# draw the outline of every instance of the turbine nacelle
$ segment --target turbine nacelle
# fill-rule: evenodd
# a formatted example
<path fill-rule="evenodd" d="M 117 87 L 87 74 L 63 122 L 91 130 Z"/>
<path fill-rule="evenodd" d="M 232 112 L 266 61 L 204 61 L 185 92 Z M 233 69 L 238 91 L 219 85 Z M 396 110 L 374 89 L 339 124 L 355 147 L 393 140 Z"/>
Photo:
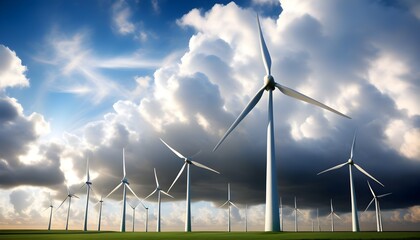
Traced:
<path fill-rule="evenodd" d="M 348 164 L 353 165 L 354 163 L 354 161 L 350 158 L 347 162 Z"/>
<path fill-rule="evenodd" d="M 88 181 L 86 182 L 85 183 L 85 184 L 90 185 L 93 183 L 89 181 Z"/>
<path fill-rule="evenodd" d="M 270 90 L 275 90 L 276 83 L 275 82 L 273 76 L 269 75 L 266 75 L 264 78 L 264 82 L 265 90 L 269 91 Z"/>
<path fill-rule="evenodd" d="M 128 179 L 126 178 L 124 178 L 120 181 L 123 183 L 129 185 Z"/>

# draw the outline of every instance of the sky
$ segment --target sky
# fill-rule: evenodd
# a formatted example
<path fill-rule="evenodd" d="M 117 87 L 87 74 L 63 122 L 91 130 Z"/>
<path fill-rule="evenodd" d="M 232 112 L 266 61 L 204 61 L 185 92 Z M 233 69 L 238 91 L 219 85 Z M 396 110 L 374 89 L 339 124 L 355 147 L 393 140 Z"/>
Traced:
<path fill-rule="evenodd" d="M 0 228 L 47 228 L 49 213 L 49 194 L 56 209 L 67 195 L 67 187 L 80 198 L 72 201 L 69 229 L 82 229 L 86 196 L 84 188 L 86 161 L 89 157 L 93 192 L 89 212 L 89 230 L 97 227 L 98 197 L 107 195 L 122 179 L 122 149 L 125 148 L 128 180 L 137 195 L 143 198 L 155 189 L 153 167 L 157 172 L 161 188 L 169 189 L 183 164 L 159 139 L 163 140 L 187 157 L 201 151 L 195 160 L 219 171 L 220 175 L 195 167 L 191 167 L 192 230 L 226 230 L 227 210 L 218 207 L 227 199 L 227 183 L 231 184 L 231 200 L 241 208 L 232 210 L 232 231 L 244 231 L 245 205 L 248 204 L 248 226 L 249 230 L 264 231 L 267 100 L 266 93 L 255 108 L 228 137 L 215 153 L 211 151 L 227 129 L 262 85 L 265 72 L 261 58 L 256 17 L 259 13 L 262 31 L 272 59 L 272 74 L 277 82 L 306 94 L 350 116 L 351 120 L 274 92 L 274 127 L 279 195 L 283 204 L 285 231 L 292 231 L 294 216 L 292 212 L 294 196 L 302 213 L 299 217 L 299 229 L 310 230 L 319 208 L 321 230 L 329 229 L 330 198 L 334 200 L 334 209 L 343 219 L 335 222 L 338 230 L 351 230 L 350 199 L 348 170 L 343 168 L 320 175 L 316 174 L 348 160 L 353 136 L 357 132 L 354 161 L 386 186 L 370 181 L 376 194 L 393 193 L 380 201 L 385 230 L 420 230 L 420 107 L 419 103 L 420 81 L 420 3 L 416 1 L 358 1 L 298 1 L 294 0 L 192 1 L 149 0 L 127 1 L 39 1 L 0 1 Z M 163 198 L 162 231 L 184 231 L 186 177 L 184 172 L 170 192 L 176 199 Z M 376 230 L 373 206 L 364 211 L 372 197 L 363 174 L 353 170 L 361 230 Z M 117 191 L 104 201 L 102 230 L 119 230 L 122 191 Z M 67 208 L 65 203 L 60 209 L 54 211 L 52 229 L 64 229 Z M 143 202 L 150 208 L 149 229 L 156 227 L 156 195 Z M 141 206 L 136 209 L 136 230 L 143 231 L 145 212 Z M 127 211 L 127 227 L 131 222 L 132 209 Z M 138 203 L 130 194 L 127 201 Z"/>

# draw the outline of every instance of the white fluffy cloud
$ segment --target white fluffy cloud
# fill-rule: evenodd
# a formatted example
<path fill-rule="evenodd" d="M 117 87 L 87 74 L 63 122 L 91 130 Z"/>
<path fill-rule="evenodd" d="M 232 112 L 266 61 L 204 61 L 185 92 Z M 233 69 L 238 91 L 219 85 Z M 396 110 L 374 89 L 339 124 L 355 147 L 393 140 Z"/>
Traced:
<path fill-rule="evenodd" d="M 14 51 L 5 46 L 0 44 L 0 89 L 3 89 L 7 87 L 14 87 L 18 86 L 25 87 L 29 86 L 29 80 L 26 76 L 27 67 L 23 65 L 21 60 Z"/>

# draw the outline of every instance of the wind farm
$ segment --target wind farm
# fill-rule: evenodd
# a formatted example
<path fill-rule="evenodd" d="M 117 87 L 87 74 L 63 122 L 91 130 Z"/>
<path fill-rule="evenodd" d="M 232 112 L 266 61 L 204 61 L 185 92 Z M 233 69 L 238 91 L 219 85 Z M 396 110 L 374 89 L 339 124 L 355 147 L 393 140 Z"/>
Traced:
<path fill-rule="evenodd" d="M 352 1 L 252 0 L 188 1 L 128 0 L 56 2 L 52 5 L 42 0 L 29 5 L 20 0 L 6 0 L 0 4 L 0 78 L 0 239 L 11 239 L 88 239 L 191 239 L 419 239 L 420 207 L 420 179 L 420 131 L 417 95 L 420 90 L 418 73 L 420 32 L 419 4 L 415 1 Z"/>

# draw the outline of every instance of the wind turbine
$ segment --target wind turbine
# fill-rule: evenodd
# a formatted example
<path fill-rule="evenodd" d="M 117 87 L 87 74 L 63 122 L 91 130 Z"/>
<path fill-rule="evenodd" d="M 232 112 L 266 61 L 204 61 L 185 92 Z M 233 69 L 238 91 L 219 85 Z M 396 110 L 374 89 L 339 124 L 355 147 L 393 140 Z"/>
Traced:
<path fill-rule="evenodd" d="M 68 195 L 66 197 L 59 206 L 56 211 L 62 206 L 64 202 L 68 199 L 68 208 L 66 220 L 66 225 L 65 230 L 68 230 L 68 225 L 70 213 L 71 201 L 72 197 L 79 198 L 79 197 L 74 194 L 71 193 L 68 187 L 67 188 Z"/>
<path fill-rule="evenodd" d="M 122 213 L 120 229 L 121 232 L 125 232 L 126 226 L 125 222 L 126 218 L 125 213 L 126 215 L 126 188 L 128 188 L 133 194 L 137 199 L 141 201 L 141 200 L 134 192 L 129 185 L 128 179 L 126 177 L 126 173 L 125 154 L 125 150 L 123 147 L 123 177 L 120 184 L 115 187 L 104 199 L 105 199 L 108 197 L 115 191 L 120 187 L 123 186 L 123 197 L 122 201 L 123 201 Z"/>
<path fill-rule="evenodd" d="M 131 208 L 133 209 L 132 220 L 132 232 L 134 232 L 135 226 L 135 210 L 139 204 L 142 204 L 144 208 L 145 207 L 141 201 L 139 201 L 136 205 L 132 205 L 130 202 L 128 203 Z"/>
<path fill-rule="evenodd" d="M 320 232 L 321 231 L 319 217 L 319 210 L 317 207 L 317 224 L 318 232 Z"/>
<path fill-rule="evenodd" d="M 333 207 L 333 203 L 332 199 L 330 200 L 331 204 L 331 211 L 329 215 L 326 217 L 329 217 L 330 215 L 331 221 L 331 231 L 334 232 L 334 216 L 335 216 L 340 219 L 341 219 L 334 211 Z"/>
<path fill-rule="evenodd" d="M 148 212 L 149 208 L 142 204 L 146 211 L 145 218 L 145 232 L 148 232 L 148 219 L 149 213 Z"/>
<path fill-rule="evenodd" d="M 284 94 L 302 101 L 313 104 L 340 115 L 349 118 L 351 118 L 317 101 L 294 90 L 276 82 L 271 74 L 271 58 L 267 47 L 264 40 L 260 25 L 259 19 L 257 14 L 257 21 L 259 33 L 260 46 L 262 57 L 266 72 L 263 86 L 251 100 L 219 141 L 213 150 L 214 152 L 225 139 L 256 105 L 262 97 L 264 90 L 268 91 L 268 116 L 267 139 L 267 150 L 266 189 L 266 200 L 265 223 L 265 231 L 281 231 L 279 221 L 279 215 L 277 185 L 276 161 L 275 154 L 274 129 L 273 108 L 272 93 L 276 87 Z"/>
<path fill-rule="evenodd" d="M 49 195 L 49 202 L 50 204 L 48 208 L 46 209 L 50 208 L 50 213 L 48 227 L 48 231 L 52 230 L 51 229 L 52 218 L 53 206 L 53 205 L 50 193 Z M 44 212 L 46 210 L 45 208 Z"/>
<path fill-rule="evenodd" d="M 191 232 L 191 215 L 190 188 L 190 165 L 192 165 L 214 172 L 220 174 L 219 172 L 206 166 L 202 164 L 192 160 L 193 156 L 188 158 L 184 156 L 180 153 L 171 147 L 165 142 L 161 139 L 160 139 L 168 148 L 180 158 L 184 160 L 184 163 L 182 167 L 174 181 L 170 187 L 167 192 L 169 192 L 184 170 L 186 166 L 187 168 L 187 181 L 186 202 L 186 217 L 185 228 L 185 232 Z M 196 155 L 199 153 L 195 154 Z"/>
<path fill-rule="evenodd" d="M 228 198 L 226 202 L 219 207 L 221 208 L 227 204 L 228 204 L 228 232 L 231 232 L 231 220 L 230 222 L 231 218 L 230 216 L 231 214 L 231 205 L 232 205 L 238 209 L 239 211 L 239 208 L 231 201 L 230 194 L 230 183 L 228 183 Z"/>
<path fill-rule="evenodd" d="M 88 211 L 89 203 L 89 201 L 90 191 L 92 182 L 90 181 L 89 166 L 89 158 L 87 158 L 86 175 L 86 181 L 83 185 L 82 188 L 86 185 L 87 192 L 86 195 L 86 203 L 84 219 L 84 226 L 83 230 L 86 231 L 87 231 Z"/>
<path fill-rule="evenodd" d="M 360 230 L 357 211 L 356 194 L 354 187 L 353 179 L 352 174 L 352 166 L 353 166 L 361 172 L 381 185 L 384 186 L 384 185 L 368 173 L 362 168 L 354 162 L 353 157 L 354 150 L 355 146 L 356 134 L 355 132 L 354 136 L 350 154 L 350 157 L 348 161 L 323 171 L 317 174 L 318 175 L 333 170 L 338 169 L 344 166 L 348 165 L 349 167 L 349 172 L 350 186 L 351 196 L 352 218 L 352 231 L 355 232 L 359 232 Z"/>
<path fill-rule="evenodd" d="M 159 184 L 155 168 L 154 167 L 154 172 L 156 184 L 156 186 L 155 190 L 144 199 L 145 200 L 151 196 L 155 193 L 157 192 L 158 196 L 158 212 L 157 223 L 157 227 L 156 231 L 159 232 L 161 231 L 161 193 L 162 193 L 172 198 L 174 197 L 172 196 L 166 192 L 161 189 Z"/>
<path fill-rule="evenodd" d="M 388 193 L 377 196 L 376 195 L 370 185 L 369 181 L 367 181 L 369 188 L 373 196 L 373 198 L 370 202 L 365 210 L 365 213 L 374 200 L 375 204 L 375 206 L 377 225 L 377 230 L 378 232 L 382 232 L 383 231 L 382 222 L 381 212 L 380 208 L 379 201 L 378 199 L 386 196 L 391 194 L 393 193 Z"/>
<path fill-rule="evenodd" d="M 282 199 L 280 196 L 280 229 L 283 230 L 283 210 Z"/>
<path fill-rule="evenodd" d="M 298 220 L 297 215 L 298 217 L 298 212 L 302 214 L 303 214 L 297 207 L 296 198 L 295 196 L 294 200 L 295 208 L 294 206 L 295 220 L 295 232 L 299 231 L 298 230 Z"/>
<path fill-rule="evenodd" d="M 101 227 L 101 218 L 102 212 L 103 200 L 101 195 L 100 199 L 97 204 L 100 204 L 99 210 L 98 221 L 98 231 L 100 231 Z"/>
<path fill-rule="evenodd" d="M 248 232 L 248 223 L 247 225 L 248 217 L 248 208 L 246 203 L 245 210 L 245 232 Z"/>

